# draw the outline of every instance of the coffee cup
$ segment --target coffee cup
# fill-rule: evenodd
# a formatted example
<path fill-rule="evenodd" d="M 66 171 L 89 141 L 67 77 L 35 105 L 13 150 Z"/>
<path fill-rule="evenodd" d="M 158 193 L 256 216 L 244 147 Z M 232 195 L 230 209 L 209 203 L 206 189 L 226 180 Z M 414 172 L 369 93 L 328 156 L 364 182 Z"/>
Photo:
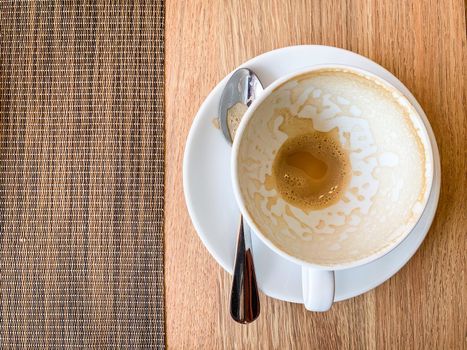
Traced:
<path fill-rule="evenodd" d="M 359 266 L 375 260 L 391 251 L 409 234 L 420 218 L 427 203 L 433 181 L 433 153 L 426 128 L 416 110 L 399 90 L 383 79 L 363 70 L 343 65 L 322 65 L 306 68 L 275 81 L 248 108 L 237 129 L 232 151 L 232 179 L 235 196 L 242 214 L 259 238 L 276 253 L 302 267 L 302 285 L 304 305 L 310 311 L 327 311 L 334 301 L 334 271 Z"/>

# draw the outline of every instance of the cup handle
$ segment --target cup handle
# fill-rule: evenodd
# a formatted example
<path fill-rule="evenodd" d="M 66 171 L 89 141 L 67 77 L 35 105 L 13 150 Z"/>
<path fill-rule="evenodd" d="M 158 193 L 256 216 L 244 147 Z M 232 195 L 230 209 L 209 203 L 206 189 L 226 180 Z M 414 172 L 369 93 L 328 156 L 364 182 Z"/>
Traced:
<path fill-rule="evenodd" d="M 335 282 L 334 271 L 320 270 L 304 266 L 302 266 L 302 290 L 305 308 L 310 311 L 321 312 L 329 310 L 334 300 L 335 288 Z"/>

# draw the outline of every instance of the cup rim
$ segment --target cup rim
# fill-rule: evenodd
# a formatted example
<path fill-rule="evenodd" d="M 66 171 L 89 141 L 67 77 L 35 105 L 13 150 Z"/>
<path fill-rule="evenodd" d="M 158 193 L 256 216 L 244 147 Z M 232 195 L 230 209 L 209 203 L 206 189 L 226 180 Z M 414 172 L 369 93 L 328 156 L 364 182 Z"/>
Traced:
<path fill-rule="evenodd" d="M 341 64 L 319 64 L 306 67 L 286 75 L 274 81 L 266 87 L 262 94 L 252 103 L 243 116 L 237 129 L 235 138 L 232 146 L 231 161 L 231 177 L 234 195 L 240 210 L 249 225 L 255 233 L 271 250 L 290 261 L 304 267 L 334 271 L 357 267 L 374 261 L 384 256 L 394 249 L 408 237 L 423 215 L 428 203 L 433 186 L 434 166 L 433 161 L 434 157 L 433 152 L 433 146 L 426 126 L 417 109 L 401 91 L 385 79 L 366 70 L 349 65 Z M 341 69 L 356 72 L 381 82 L 391 89 L 398 92 L 406 101 L 409 107 L 415 111 L 415 115 L 424 131 L 426 139 L 423 145 L 430 159 L 425 164 L 430 164 L 429 173 L 429 184 L 426 192 L 424 198 L 423 208 L 418 217 L 405 233 L 401 235 L 393 242 L 375 253 L 361 259 L 333 265 L 322 265 L 305 261 L 290 254 L 277 247 L 274 243 L 263 234 L 246 208 L 240 187 L 239 179 L 237 175 L 238 171 L 238 156 L 240 141 L 249 122 L 256 110 L 271 93 L 280 86 L 295 77 L 321 69 Z"/>

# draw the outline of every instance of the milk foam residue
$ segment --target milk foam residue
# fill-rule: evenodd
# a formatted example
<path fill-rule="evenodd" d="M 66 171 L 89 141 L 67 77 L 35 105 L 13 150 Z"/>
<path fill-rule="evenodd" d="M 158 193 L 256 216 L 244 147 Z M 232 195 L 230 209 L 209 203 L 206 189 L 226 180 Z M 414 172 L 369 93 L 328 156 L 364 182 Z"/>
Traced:
<path fill-rule="evenodd" d="M 242 190 L 244 197 L 252 199 L 247 204 L 248 209 L 264 232 L 278 246 L 297 251 L 289 251 L 296 256 L 303 255 L 304 260 L 325 261 L 328 257 L 320 255 L 322 251 L 328 251 L 329 260 L 342 253 L 343 259 L 352 259 L 348 256 L 361 254 L 360 247 L 349 240 L 350 236 L 373 231 L 383 218 L 386 203 L 396 201 L 404 194 L 404 200 L 412 200 L 412 194 L 401 193 L 404 179 L 398 177 L 396 171 L 381 171 L 381 169 L 399 169 L 401 165 L 401 155 L 408 157 L 402 152 L 387 151 L 386 142 L 392 146 L 387 137 L 377 146 L 368 115 L 368 106 L 359 104 L 352 100 L 352 94 L 346 94 L 352 84 L 342 71 L 342 80 L 348 85 L 341 92 L 339 84 L 331 85 L 326 80 L 326 75 L 312 74 L 301 79 L 290 81 L 278 88 L 257 111 L 261 116 L 250 120 L 251 126 L 247 130 L 241 145 L 240 158 Z M 291 137 L 307 133 L 311 130 L 328 133 L 334 130 L 338 141 L 347 154 L 352 172 L 345 191 L 337 202 L 328 207 L 310 211 L 291 204 L 281 198 L 272 184 L 273 161 L 281 145 Z M 292 249 L 288 242 L 298 239 L 315 243 Z M 360 96 L 355 92 L 357 101 L 363 102 L 373 96 L 363 88 Z M 368 215 L 376 202 L 378 215 Z M 384 101 L 373 112 L 385 111 Z M 379 189 L 381 180 L 385 185 L 384 189 Z M 397 118 L 395 112 L 387 117 Z M 418 156 L 415 150 L 410 157 Z M 412 191 L 418 196 L 417 188 Z M 309 257 L 314 254 L 313 260 Z"/>

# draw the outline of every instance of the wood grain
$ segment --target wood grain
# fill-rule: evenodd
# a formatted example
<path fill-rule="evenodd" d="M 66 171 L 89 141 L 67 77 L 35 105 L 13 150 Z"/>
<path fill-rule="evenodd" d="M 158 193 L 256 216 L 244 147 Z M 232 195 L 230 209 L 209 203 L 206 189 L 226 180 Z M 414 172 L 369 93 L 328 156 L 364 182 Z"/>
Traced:
<path fill-rule="evenodd" d="M 165 222 L 167 341 L 169 348 L 245 349 L 456 349 L 467 348 L 466 299 L 465 269 L 466 265 L 467 198 L 466 193 L 466 146 L 467 64 L 465 5 L 462 0 L 390 1 L 365 0 L 343 1 L 245 1 L 168 1 L 166 11 L 166 188 Z M 237 325 L 229 318 L 228 301 L 231 277 L 218 266 L 197 237 L 187 213 L 182 191 L 182 159 L 187 134 L 194 116 L 201 103 L 218 81 L 242 62 L 264 52 L 281 47 L 298 44 L 320 44 L 341 47 L 369 57 L 392 72 L 411 90 L 426 112 L 437 138 L 442 160 L 442 190 L 437 215 L 430 231 L 422 246 L 411 261 L 395 276 L 378 288 L 357 298 L 334 305 L 331 311 L 321 314 L 305 312 L 302 306 L 274 300 L 262 295 L 262 314 L 257 322 L 248 326 Z"/>

